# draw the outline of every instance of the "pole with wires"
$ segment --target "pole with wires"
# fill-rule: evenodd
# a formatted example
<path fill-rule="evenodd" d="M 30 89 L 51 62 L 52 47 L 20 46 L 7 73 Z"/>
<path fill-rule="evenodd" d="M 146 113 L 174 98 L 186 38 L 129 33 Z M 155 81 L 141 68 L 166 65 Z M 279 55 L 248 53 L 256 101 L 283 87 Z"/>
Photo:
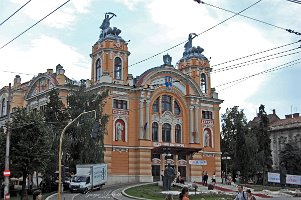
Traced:
<path fill-rule="evenodd" d="M 7 116 L 6 135 L 7 133 L 6 142 L 6 146 L 5 163 L 5 171 L 8 171 L 9 169 L 9 163 L 10 139 L 11 130 L 10 127 L 10 121 L 11 115 L 10 111 L 11 97 L 11 83 L 9 83 L 8 93 L 7 108 Z M 5 180 L 4 195 L 5 200 L 7 196 L 11 196 L 9 194 L 9 176 L 5 176 Z"/>

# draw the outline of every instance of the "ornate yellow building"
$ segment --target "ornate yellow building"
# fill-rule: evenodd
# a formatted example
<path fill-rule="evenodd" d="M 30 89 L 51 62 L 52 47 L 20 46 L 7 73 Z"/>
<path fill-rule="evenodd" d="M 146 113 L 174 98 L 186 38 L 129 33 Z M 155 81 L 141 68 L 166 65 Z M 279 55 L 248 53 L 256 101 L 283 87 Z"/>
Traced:
<path fill-rule="evenodd" d="M 105 90 L 109 89 L 109 96 L 106 100 L 104 112 L 110 115 L 107 133 L 104 138 L 105 152 L 105 161 L 108 165 L 108 183 L 113 183 L 139 181 L 144 182 L 152 182 L 160 179 L 160 172 L 169 163 L 189 181 L 200 181 L 202 171 L 207 171 L 210 177 L 215 171 L 218 178 L 221 173 L 221 164 L 219 110 L 222 100 L 218 99 L 218 95 L 211 86 L 211 68 L 208 59 L 202 54 L 203 50 L 201 47 L 193 47 L 192 42 L 194 34 L 190 34 L 184 50 L 183 56 L 175 67 L 171 63 L 172 58 L 168 55 L 163 56 L 164 65 L 149 69 L 135 79 L 128 71 L 128 58 L 130 54 L 127 42 L 118 35 L 122 32 L 115 27 L 110 27 L 111 13 L 107 13 L 101 28 L 102 30 L 98 40 L 92 47 L 91 81 L 87 86 L 87 92 L 100 93 Z M 16 76 L 13 88 L 12 108 L 26 106 L 30 109 L 42 109 L 48 99 L 47 92 L 52 88 L 58 88 L 63 102 L 66 103 L 66 97 L 69 91 L 65 84 L 70 81 L 64 74 L 64 69 L 58 64 L 55 74 L 51 69 L 27 82 L 22 84 L 20 77 Z M 0 125 L 4 123 L 8 93 L 8 87 L 0 89 Z"/>
<path fill-rule="evenodd" d="M 104 111 L 111 116 L 108 126 L 108 133 L 105 137 L 105 161 L 108 165 L 109 181 L 111 183 L 134 181 L 147 182 L 160 180 L 160 172 L 169 163 L 189 181 L 200 181 L 202 171 L 207 171 L 210 177 L 215 171 L 218 178 L 221 172 L 220 134 L 219 113 L 221 101 L 211 85 L 210 75 L 211 69 L 208 59 L 202 54 L 203 50 L 201 47 L 192 47 L 192 41 L 194 34 L 189 34 L 188 41 L 185 45 L 185 50 L 176 67 L 171 65 L 171 58 L 168 54 L 163 57 L 164 64 L 147 70 L 137 78 L 128 73 L 128 58 L 130 54 L 127 42 L 118 35 L 122 32 L 115 27 L 111 29 L 109 21 L 112 17 L 107 14 L 101 27 L 102 31 L 98 41 L 92 46 L 91 86 L 87 89 L 91 92 L 100 92 L 108 88 L 109 95 L 105 105 Z"/>

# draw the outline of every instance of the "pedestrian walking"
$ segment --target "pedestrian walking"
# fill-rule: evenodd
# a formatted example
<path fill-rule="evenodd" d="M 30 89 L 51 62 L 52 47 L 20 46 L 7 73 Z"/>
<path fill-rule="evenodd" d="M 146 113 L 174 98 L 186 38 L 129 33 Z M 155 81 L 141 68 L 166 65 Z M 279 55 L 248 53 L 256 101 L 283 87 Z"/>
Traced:
<path fill-rule="evenodd" d="M 246 192 L 247 196 L 247 200 L 256 200 L 255 195 L 254 197 L 250 189 L 247 189 Z"/>
<path fill-rule="evenodd" d="M 208 173 L 206 171 L 203 179 L 203 185 L 206 186 L 207 186 L 208 177 Z"/>
<path fill-rule="evenodd" d="M 238 187 L 238 192 L 234 200 L 247 200 L 247 196 L 243 190 L 243 186 L 242 185 L 238 185 L 237 189 Z"/>
<path fill-rule="evenodd" d="M 215 171 L 212 176 L 212 179 L 211 180 L 213 185 L 217 184 L 216 183 L 216 178 Z"/>
<path fill-rule="evenodd" d="M 187 187 L 183 187 L 181 193 L 179 195 L 179 200 L 189 200 L 189 191 Z"/>

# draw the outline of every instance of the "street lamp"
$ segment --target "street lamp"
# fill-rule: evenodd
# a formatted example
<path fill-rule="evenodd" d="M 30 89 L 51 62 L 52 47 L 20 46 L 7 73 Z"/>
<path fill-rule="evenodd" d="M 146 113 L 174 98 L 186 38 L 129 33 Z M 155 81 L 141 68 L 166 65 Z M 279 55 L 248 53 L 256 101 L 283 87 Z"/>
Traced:
<path fill-rule="evenodd" d="M 231 157 L 227 156 L 230 155 L 226 152 L 222 155 L 224 155 L 222 158 L 222 160 L 226 160 L 226 167 L 225 178 L 225 182 L 227 179 L 226 180 L 227 177 L 227 165 L 228 161 L 227 160 L 231 160 Z"/>
<path fill-rule="evenodd" d="M 83 115 L 86 114 L 93 112 L 95 112 L 95 120 L 96 118 L 96 110 L 93 110 L 89 111 L 83 112 L 70 122 L 65 126 L 62 132 L 60 137 L 59 152 L 59 175 L 58 192 L 58 200 L 61 200 L 62 184 L 61 186 L 62 172 L 62 162 L 61 164 L 62 156 L 62 143 L 64 134 L 68 127 L 70 126 L 78 119 Z"/>

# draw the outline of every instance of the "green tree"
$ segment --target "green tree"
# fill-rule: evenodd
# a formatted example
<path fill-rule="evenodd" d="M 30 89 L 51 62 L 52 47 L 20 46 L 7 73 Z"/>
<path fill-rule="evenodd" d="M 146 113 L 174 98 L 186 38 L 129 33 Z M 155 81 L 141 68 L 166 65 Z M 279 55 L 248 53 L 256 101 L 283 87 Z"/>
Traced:
<path fill-rule="evenodd" d="M 238 109 L 238 106 L 234 106 L 234 107 L 230 109 L 226 108 L 226 113 L 222 115 L 222 130 L 221 134 L 222 138 L 221 148 L 223 153 L 227 152 L 229 156 L 230 154 L 231 160 L 230 165 L 233 171 L 233 175 L 235 175 L 237 171 L 240 171 L 244 179 L 248 178 L 247 177 L 248 162 L 249 156 L 247 149 L 245 135 L 248 130 L 247 125 L 247 120 L 243 111 Z"/>
<path fill-rule="evenodd" d="M 248 179 L 251 178 L 252 178 L 256 175 L 258 171 L 257 170 L 257 159 L 258 145 L 256 136 L 251 130 L 251 128 L 249 128 L 249 130 L 246 135 L 246 143 L 248 155 L 248 163 L 247 167 L 248 175 Z"/>
<path fill-rule="evenodd" d="M 270 146 L 271 141 L 270 136 L 270 132 L 268 131 L 269 125 L 269 120 L 265 111 L 265 106 L 260 104 L 258 116 L 259 118 L 259 122 L 254 125 L 251 130 L 256 136 L 257 141 L 258 145 L 257 156 L 256 155 L 257 165 L 262 170 L 263 176 L 263 184 L 267 184 L 267 171 L 272 169 L 272 156 Z"/>
<path fill-rule="evenodd" d="M 280 163 L 285 163 L 285 166 L 288 174 L 300 175 L 301 173 L 301 150 L 296 145 L 292 144 L 286 144 L 284 150 L 280 152 Z"/>
<path fill-rule="evenodd" d="M 13 175 L 17 177 L 23 176 L 22 195 L 21 199 L 27 194 L 25 189 L 27 176 L 35 171 L 43 172 L 46 167 L 49 157 L 50 145 L 49 130 L 47 126 L 45 126 L 42 115 L 38 112 L 31 111 L 29 112 L 24 108 L 17 108 L 12 116 L 11 133 L 10 158 L 12 160 L 11 169 L 13 171 Z"/>
<path fill-rule="evenodd" d="M 82 82 L 80 86 L 71 93 L 68 97 L 68 112 L 71 118 L 74 119 L 83 112 L 87 111 L 96 110 L 96 121 L 93 113 L 81 116 L 77 123 L 69 128 L 66 132 L 66 141 L 64 146 L 66 154 L 64 159 L 66 164 L 74 171 L 76 164 L 99 163 L 104 161 L 104 157 L 103 153 L 104 149 L 103 140 L 108 120 L 108 115 L 103 113 L 104 100 L 108 95 L 107 90 L 99 94 L 93 91 L 86 91 L 85 84 Z M 99 130 L 94 130 L 92 136 L 92 130 L 95 124 L 99 124 Z"/>
<path fill-rule="evenodd" d="M 58 147 L 60 134 L 63 129 L 66 125 L 68 121 L 68 114 L 66 111 L 65 107 L 60 98 L 57 90 L 51 90 L 49 93 L 49 100 L 45 106 L 44 117 L 46 123 L 50 129 L 49 137 L 51 138 L 51 149 L 49 159 L 50 157 L 49 162 L 45 171 L 44 178 L 45 188 L 42 188 L 49 191 L 51 190 L 51 182 L 54 181 L 55 176 L 54 176 L 58 166 Z"/>

